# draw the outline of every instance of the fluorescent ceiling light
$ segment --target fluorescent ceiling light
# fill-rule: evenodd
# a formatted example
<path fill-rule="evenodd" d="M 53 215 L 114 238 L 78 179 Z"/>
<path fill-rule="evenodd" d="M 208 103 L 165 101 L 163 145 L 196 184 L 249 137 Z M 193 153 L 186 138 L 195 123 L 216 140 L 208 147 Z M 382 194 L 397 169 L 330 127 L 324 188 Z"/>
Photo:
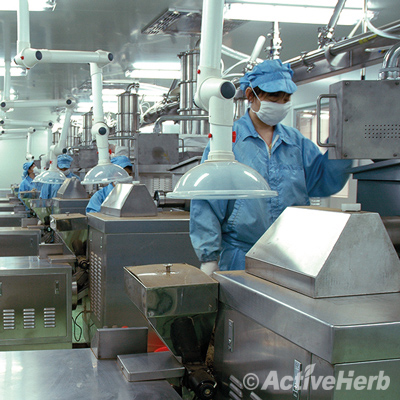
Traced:
<path fill-rule="evenodd" d="M 311 0 L 307 1 L 300 1 L 290 1 L 274 2 L 249 2 L 233 3 L 225 5 L 224 19 L 233 19 L 257 21 L 268 21 L 275 22 L 274 21 L 290 23 L 306 23 L 311 24 L 326 25 L 329 21 L 333 14 L 334 7 L 327 7 L 325 1 L 321 7 L 321 2 L 316 2 Z M 343 9 L 337 25 L 354 25 L 363 15 L 362 6 L 358 8 L 349 8 L 348 5 Z"/>
<path fill-rule="evenodd" d="M 29 10 L 32 11 L 53 11 L 56 5 L 56 0 L 28 0 L 29 6 Z M 0 11 L 17 11 L 18 7 L 18 4 L 19 0 L 2 0 L 0 6 Z"/>
<path fill-rule="evenodd" d="M 179 71 L 181 68 L 181 64 L 178 62 L 136 62 L 132 64 L 133 69 L 148 70 L 170 70 Z"/>
<path fill-rule="evenodd" d="M 17 77 L 15 76 L 26 76 L 26 70 L 16 67 L 11 67 L 11 76 Z M 5 76 L 5 67 L 0 67 L 0 76 Z"/>
<path fill-rule="evenodd" d="M 146 79 L 180 79 L 181 77 L 181 72 L 178 70 L 162 70 L 140 69 L 136 69 L 131 71 L 126 71 L 125 76 L 128 77 L 135 79 L 141 79 L 139 78 Z"/>
<path fill-rule="evenodd" d="M 132 70 L 126 72 L 125 75 L 127 77 L 137 79 L 141 78 L 146 79 L 181 79 L 181 74 L 180 70 L 182 65 L 178 62 L 136 62 L 132 64 Z"/>

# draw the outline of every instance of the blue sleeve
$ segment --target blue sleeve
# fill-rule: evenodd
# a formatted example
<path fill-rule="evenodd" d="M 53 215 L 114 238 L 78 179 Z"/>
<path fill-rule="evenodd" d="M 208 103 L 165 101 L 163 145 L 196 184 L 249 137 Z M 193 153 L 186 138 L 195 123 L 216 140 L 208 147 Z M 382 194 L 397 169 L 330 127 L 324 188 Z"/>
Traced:
<path fill-rule="evenodd" d="M 50 194 L 50 198 L 53 198 L 57 197 L 57 193 L 60 188 L 63 185 L 59 184 L 54 184 L 50 185 L 51 187 Z"/>
<path fill-rule="evenodd" d="M 102 189 L 95 193 L 91 198 L 86 208 L 86 213 L 95 213 L 100 212 L 102 203 L 105 199 L 104 193 L 104 189 Z"/>
<path fill-rule="evenodd" d="M 71 173 L 66 177 L 69 178 L 75 177 L 80 181 L 81 181 L 80 177 L 75 174 Z"/>
<path fill-rule="evenodd" d="M 222 247 L 222 231 L 221 227 L 226 215 L 227 205 L 228 201 L 220 200 L 206 201 L 208 200 L 192 200 L 190 210 L 190 236 L 192 244 L 197 256 L 201 262 L 214 261 L 218 260 Z"/>
<path fill-rule="evenodd" d="M 21 192 L 29 190 L 28 188 L 27 190 L 27 183 L 25 179 L 21 182 L 21 183 L 19 187 L 18 195 L 18 199 L 19 198 L 21 202 L 23 202 L 21 196 Z M 26 205 L 25 208 L 27 208 Z"/>
<path fill-rule="evenodd" d="M 41 189 L 40 198 L 44 199 L 48 199 L 51 198 L 51 184 L 43 184 L 42 188 Z"/>
<path fill-rule="evenodd" d="M 221 227 L 226 215 L 227 206 L 228 200 L 215 200 L 211 201 L 203 200 L 192 200 L 190 208 L 190 236 L 192 244 L 197 256 L 201 262 L 213 261 L 217 261 L 222 248 L 221 244 L 222 240 L 222 232 Z M 202 161 L 203 162 L 207 159 L 209 151 L 209 146 L 208 144 L 203 154 Z"/>
<path fill-rule="evenodd" d="M 352 160 L 328 160 L 328 152 L 322 154 L 317 146 L 311 141 L 306 138 L 303 142 L 303 160 L 305 172 L 308 195 L 311 197 L 328 197 L 340 191 L 344 186 L 349 178 L 349 174 L 347 171 L 352 165 Z"/>

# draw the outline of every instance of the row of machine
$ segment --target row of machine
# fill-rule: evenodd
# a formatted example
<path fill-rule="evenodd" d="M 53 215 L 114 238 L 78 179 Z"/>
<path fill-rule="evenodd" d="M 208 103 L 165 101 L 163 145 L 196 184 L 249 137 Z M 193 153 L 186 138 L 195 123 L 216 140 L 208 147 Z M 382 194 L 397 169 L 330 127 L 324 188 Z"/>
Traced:
<path fill-rule="evenodd" d="M 289 207 L 246 255 L 246 271 L 217 272 L 212 279 L 200 271 L 189 237 L 189 213 L 183 210 L 158 208 L 143 184 L 118 184 L 103 204 L 101 212 L 85 215 L 82 211 L 89 199 L 69 199 L 67 193 L 78 193 L 79 182 L 73 178 L 67 180 L 56 197 L 44 207 L 37 207 L 40 198 L 26 201 L 40 218 L 23 219 L 24 227 L 0 227 L 0 288 L 2 320 L 0 342 L 2 364 L 11 365 L 17 361 L 21 369 L 5 371 L 7 377 L 58 397 L 50 389 L 72 364 L 74 372 L 57 389 L 62 393 L 73 387 L 70 398 L 103 392 L 112 395 L 117 390 L 125 400 L 137 393 L 146 398 L 255 399 L 357 399 L 394 398 L 399 389 L 397 378 L 400 364 L 397 344 L 400 326 L 400 263 L 396 250 L 398 223 L 396 218 L 380 217 L 378 213 L 333 210 L 308 207 Z M 91 349 L 73 344 L 74 310 L 77 306 L 82 315 L 83 340 Z M 40 363 L 45 379 L 38 379 L 27 372 L 27 366 Z M 22 384 L 0 389 L 4 396 L 21 396 Z M 64 211 L 63 200 L 74 205 L 70 212 L 54 213 L 55 206 Z M 6 204 L 19 204 L 10 192 Z M 40 350 L 44 351 L 15 353 L 15 350 Z M 53 365 L 56 359 L 62 359 L 57 368 Z"/>
<path fill-rule="evenodd" d="M 0 386 L 0 397 L 22 399 L 203 399 L 231 400 L 300 399 L 304 400 L 391 399 L 398 397 L 400 364 L 398 340 L 400 329 L 400 263 L 397 251 L 400 247 L 398 195 L 398 132 L 397 115 L 398 80 L 345 82 L 330 86 L 332 137 L 328 145 L 332 158 L 365 158 L 376 154 L 380 161 L 351 171 L 358 180 L 358 200 L 363 211 L 346 211 L 306 207 L 288 207 L 246 255 L 246 270 L 219 272 L 208 278 L 201 270 L 190 241 L 188 204 L 169 204 L 160 192 L 156 197 L 155 175 L 165 191 L 169 190 L 176 170 L 190 168 L 191 158 L 179 159 L 178 135 L 164 136 L 158 133 L 125 137 L 126 131 L 138 133 L 131 127 L 119 130 L 116 140 L 134 142 L 135 176 L 141 183 L 116 185 L 98 213 L 84 214 L 89 197 L 77 179 L 67 179 L 53 200 L 41 200 L 36 192 L 20 193 L 21 203 L 14 188 L 0 198 L 0 366 L 0 379 L 9 384 Z M 203 114 L 181 126 L 198 125 L 204 128 Z M 177 157 L 165 157 L 164 142 L 174 141 L 170 153 Z M 90 144 L 79 150 L 82 171 L 85 150 L 93 154 Z M 73 333 L 83 332 L 79 341 Z"/>

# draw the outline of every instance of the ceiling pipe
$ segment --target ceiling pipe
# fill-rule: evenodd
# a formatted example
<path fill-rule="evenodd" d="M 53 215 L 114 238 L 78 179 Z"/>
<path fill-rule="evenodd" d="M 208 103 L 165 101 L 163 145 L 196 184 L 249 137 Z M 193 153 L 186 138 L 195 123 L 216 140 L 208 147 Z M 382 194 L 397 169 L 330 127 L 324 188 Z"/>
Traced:
<path fill-rule="evenodd" d="M 324 27 L 319 29 L 319 33 L 318 38 L 319 48 L 322 48 L 333 41 L 334 37 L 334 32 L 340 17 L 342 11 L 345 5 L 346 0 L 338 0 L 336 5 L 332 16 L 328 24 Z"/>
<path fill-rule="evenodd" d="M 322 49 L 317 49 L 303 54 L 294 58 L 284 61 L 284 63 L 289 63 L 294 72 L 293 80 L 297 83 L 304 83 L 334 75 L 381 62 L 384 53 L 377 53 L 373 55 L 365 50 L 372 47 L 380 47 L 393 44 L 395 40 L 377 36 L 375 32 L 366 32 L 347 39 L 341 40 Z M 349 61 L 343 66 L 338 65 L 333 67 L 331 61 L 337 56 L 346 53 L 349 55 Z M 382 27 L 381 29 L 388 32 L 400 32 L 400 19 Z M 356 60 L 354 55 L 350 56 L 354 51 L 358 51 Z"/>
<path fill-rule="evenodd" d="M 382 67 L 379 72 L 379 80 L 395 79 L 399 79 L 400 75 L 399 61 L 400 53 L 400 43 L 395 44 L 385 55 L 383 60 Z"/>
<path fill-rule="evenodd" d="M 27 132 L 27 148 L 26 155 L 25 157 L 27 161 L 31 161 L 34 160 L 34 156 L 32 154 L 32 135 L 36 130 L 32 127 L 30 127 Z"/>
<path fill-rule="evenodd" d="M 9 25 L 8 21 L 1 21 L 2 27 L 3 38 L 4 48 L 4 61 L 5 67 L 4 84 L 4 88 L 2 96 L 2 100 L 9 100 L 11 91 L 11 51 L 9 29 Z"/>
<path fill-rule="evenodd" d="M 28 0 L 19 0 L 17 12 L 18 16 L 18 30 L 17 49 L 17 53 L 20 53 L 23 49 L 31 47 L 30 38 L 30 30 L 29 11 L 29 7 Z"/>
<path fill-rule="evenodd" d="M 53 122 L 51 121 L 32 121 L 18 120 L 4 119 L 0 119 L 0 126 L 6 128 L 9 126 L 16 126 L 30 128 L 28 127 L 40 128 L 40 127 L 44 128 L 53 127 Z"/>
<path fill-rule="evenodd" d="M 90 72 L 92 83 L 92 88 L 94 107 L 94 120 L 92 128 L 92 135 L 96 137 L 96 142 L 99 149 L 99 164 L 87 173 L 84 183 L 107 183 L 115 181 L 116 175 L 123 178 L 128 178 L 127 172 L 122 168 L 116 165 L 111 164 L 108 151 L 108 141 L 109 129 L 104 121 L 104 117 L 102 93 L 102 68 L 113 60 L 113 56 L 111 53 L 101 50 L 91 52 L 85 51 L 68 51 L 58 50 L 36 49 L 30 47 L 29 28 L 29 9 L 28 0 L 19 0 L 18 15 L 18 37 L 17 48 L 18 54 L 14 57 L 14 62 L 18 65 L 28 69 L 33 67 L 39 63 L 79 63 L 90 64 Z M 103 174 L 98 174 L 97 167 L 102 168 Z M 108 174 L 111 170 L 113 173 Z M 107 147 L 107 155 L 105 150 Z"/>
<path fill-rule="evenodd" d="M 0 104 L 1 109 L 6 112 L 10 109 L 21 108 L 25 108 L 48 107 L 68 107 L 75 103 L 76 106 L 76 98 L 70 97 L 66 99 L 62 99 L 56 100 L 58 99 L 40 100 L 17 100 L 13 101 L 9 100 L 8 101 L 4 100 Z"/>
<path fill-rule="evenodd" d="M 197 73 L 197 90 L 195 96 L 195 102 L 197 106 L 209 112 L 210 134 L 210 151 L 205 162 L 191 169 L 182 176 L 175 187 L 173 192 L 167 194 L 167 198 L 202 199 L 227 199 L 265 197 L 275 196 L 277 192 L 272 192 L 263 177 L 251 168 L 236 161 L 232 149 L 232 132 L 234 109 L 233 100 L 236 90 L 233 83 L 221 78 L 220 66 L 222 42 L 224 0 L 203 0 L 199 67 Z"/>

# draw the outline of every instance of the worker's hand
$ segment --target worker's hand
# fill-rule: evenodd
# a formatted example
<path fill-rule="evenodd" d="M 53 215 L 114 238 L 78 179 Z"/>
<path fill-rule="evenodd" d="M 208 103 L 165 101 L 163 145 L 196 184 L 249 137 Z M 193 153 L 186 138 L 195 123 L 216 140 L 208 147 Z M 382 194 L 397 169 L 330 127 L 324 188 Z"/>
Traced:
<path fill-rule="evenodd" d="M 219 271 L 218 262 L 216 261 L 208 261 L 210 262 L 205 262 L 201 264 L 200 269 L 209 276 L 212 276 L 213 272 L 218 271 Z"/>

